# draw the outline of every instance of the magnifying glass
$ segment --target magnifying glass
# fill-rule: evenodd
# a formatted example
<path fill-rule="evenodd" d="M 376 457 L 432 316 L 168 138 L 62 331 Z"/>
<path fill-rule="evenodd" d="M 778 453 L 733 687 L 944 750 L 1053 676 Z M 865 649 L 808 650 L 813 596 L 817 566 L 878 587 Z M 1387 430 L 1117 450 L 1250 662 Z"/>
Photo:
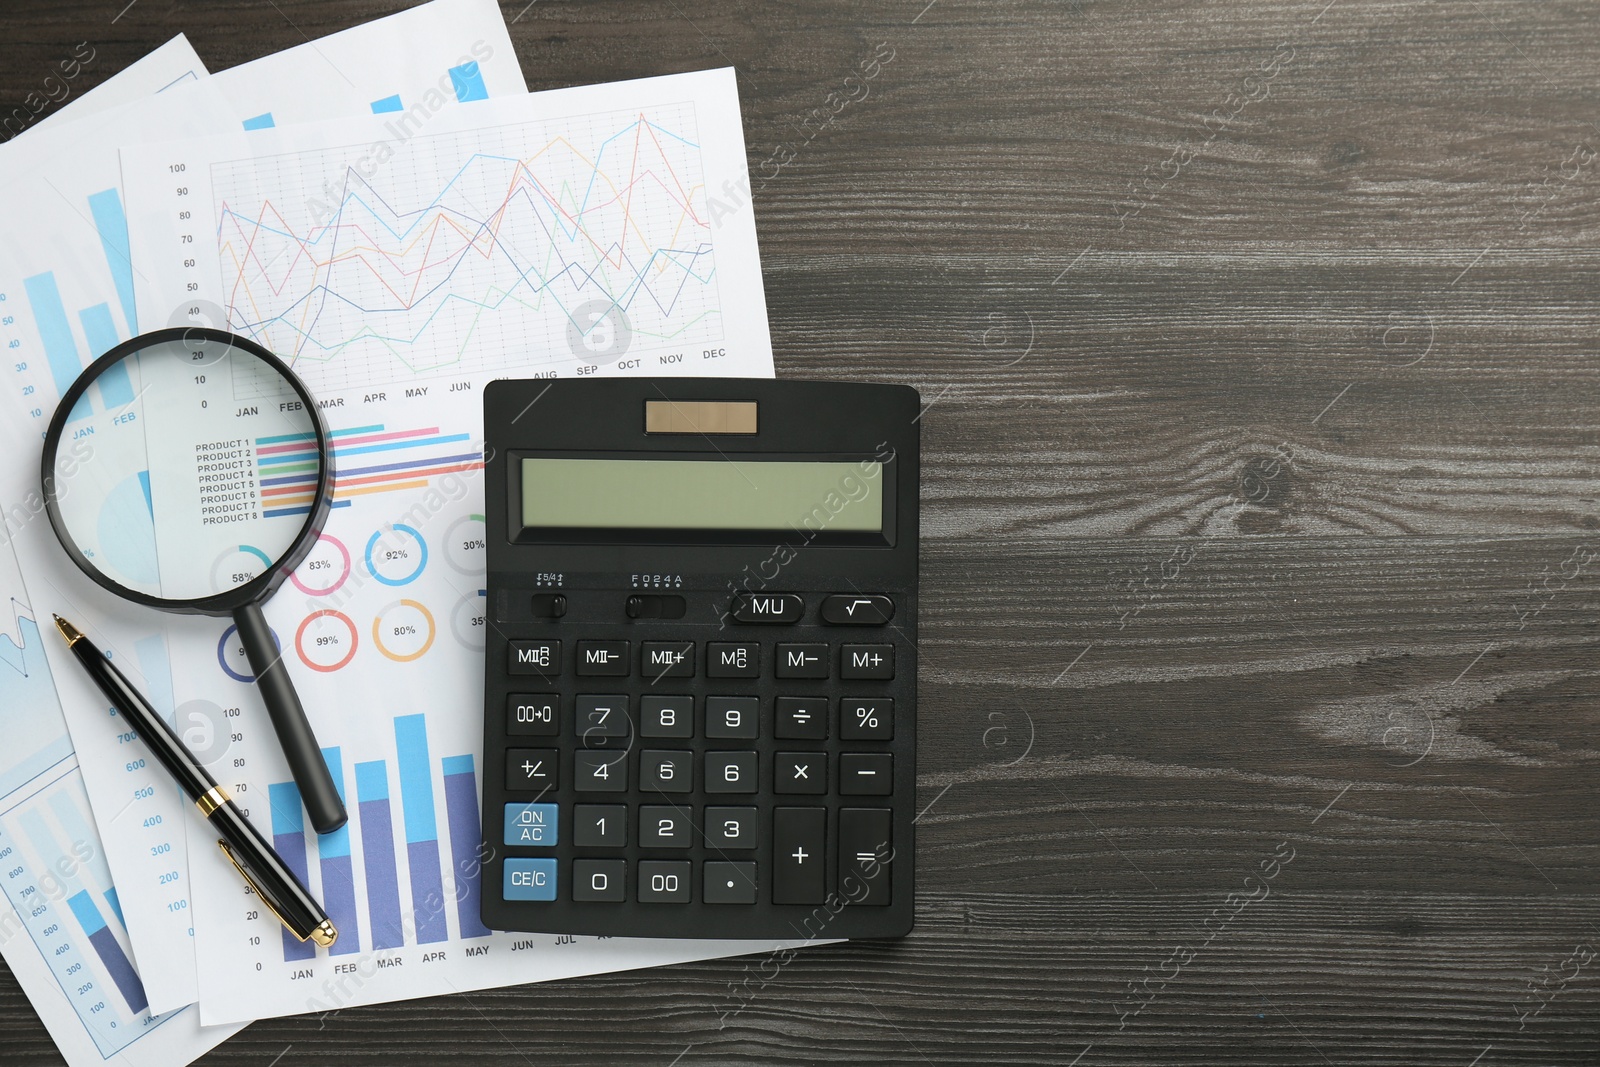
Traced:
<path fill-rule="evenodd" d="M 331 476 L 327 429 L 309 391 L 285 363 L 256 343 L 220 330 L 181 327 L 148 333 L 122 343 L 92 363 L 65 393 L 47 429 L 41 469 L 47 512 L 60 542 L 74 562 L 98 584 L 128 601 L 178 613 L 231 617 L 312 824 L 319 834 L 333 832 L 348 819 L 261 607 L 312 549 L 330 506 Z"/>

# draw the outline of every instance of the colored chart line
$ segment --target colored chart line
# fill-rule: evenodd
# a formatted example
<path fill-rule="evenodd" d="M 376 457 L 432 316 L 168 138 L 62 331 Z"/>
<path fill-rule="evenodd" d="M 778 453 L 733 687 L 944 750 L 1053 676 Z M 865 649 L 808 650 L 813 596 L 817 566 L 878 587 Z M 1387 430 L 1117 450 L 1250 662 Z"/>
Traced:
<path fill-rule="evenodd" d="M 438 427 L 387 432 L 382 424 L 332 432 L 333 506 L 348 506 L 353 496 L 427 487 L 429 477 L 482 469 L 481 452 L 459 450 L 472 438 L 467 434 L 443 434 Z M 266 517 L 308 513 L 321 466 L 310 434 L 289 434 L 256 439 L 257 478 Z M 403 454 L 412 450 L 442 450 L 447 454 L 412 458 Z M 357 456 L 371 456 L 380 462 L 357 460 Z"/>
<path fill-rule="evenodd" d="M 482 331 L 559 353 L 610 319 L 590 312 L 594 305 L 624 312 L 636 339 L 665 345 L 721 336 L 712 237 L 691 106 L 665 105 L 650 112 L 590 116 L 580 130 L 534 123 L 509 129 L 502 141 L 515 151 L 488 152 L 448 136 L 430 142 L 428 157 L 414 161 L 414 182 L 439 190 L 404 203 L 382 194 L 353 169 L 342 177 L 342 195 L 330 217 L 303 224 L 290 220 L 305 194 L 292 170 L 267 190 L 244 165 L 219 176 L 217 237 L 232 328 L 298 360 L 326 364 L 354 358 L 356 365 L 317 380 L 323 388 L 355 384 L 396 363 L 411 373 L 508 367 L 505 350 L 473 341 Z M 318 154 L 309 152 L 299 167 L 321 175 L 327 168 Z M 465 192 L 482 187 L 498 191 L 486 206 Z M 458 68 L 457 91 L 470 93 L 472 71 Z"/>

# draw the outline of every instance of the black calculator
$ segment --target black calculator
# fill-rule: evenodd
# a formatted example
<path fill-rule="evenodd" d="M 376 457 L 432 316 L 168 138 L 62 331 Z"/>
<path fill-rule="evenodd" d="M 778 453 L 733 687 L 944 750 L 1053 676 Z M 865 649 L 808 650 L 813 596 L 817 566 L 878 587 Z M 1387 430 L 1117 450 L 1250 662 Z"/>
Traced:
<path fill-rule="evenodd" d="M 680 379 L 495 380 L 485 391 L 487 544 L 483 919 L 491 929 L 617 936 L 786 939 L 898 937 L 912 928 L 920 397 L 910 387 L 846 382 Z"/>

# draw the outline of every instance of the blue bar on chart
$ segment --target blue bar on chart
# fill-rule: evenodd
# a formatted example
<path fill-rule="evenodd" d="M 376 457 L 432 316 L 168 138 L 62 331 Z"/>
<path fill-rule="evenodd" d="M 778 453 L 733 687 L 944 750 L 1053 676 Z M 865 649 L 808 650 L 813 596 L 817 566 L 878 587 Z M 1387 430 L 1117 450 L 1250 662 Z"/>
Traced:
<path fill-rule="evenodd" d="M 303 807 L 297 786 L 291 782 L 269 785 L 269 803 L 271 814 L 272 844 L 286 865 L 304 885 L 309 885 L 309 877 Z M 301 942 L 284 927 L 281 931 L 285 962 L 313 959 L 316 954 L 316 945 L 309 941 Z"/>
<path fill-rule="evenodd" d="M 488 92 L 478 63 L 474 61 L 449 69 L 449 73 L 458 101 L 463 103 L 471 101 L 488 99 Z"/>
<path fill-rule="evenodd" d="M 448 940 L 437 824 L 424 714 L 413 714 L 394 718 L 401 795 L 411 887 L 412 911 L 419 945 Z"/>
<path fill-rule="evenodd" d="M 388 778 L 386 764 L 382 760 L 355 764 L 360 825 L 366 882 L 368 921 L 371 928 L 373 950 L 399 948 L 405 945 L 404 928 L 400 907 Z"/>
<path fill-rule="evenodd" d="M 139 332 L 135 304 L 134 273 L 131 262 L 129 237 L 125 212 L 117 189 L 113 188 L 91 195 L 88 202 L 124 315 L 130 337 Z"/>
<path fill-rule="evenodd" d="M 119 342 L 108 303 L 101 303 L 79 312 L 79 317 L 89 348 L 89 357 L 91 361 L 106 353 Z M 119 362 L 107 368 L 98 378 L 97 384 L 103 404 L 109 412 L 134 402 L 135 396 L 126 364 Z"/>
<path fill-rule="evenodd" d="M 243 120 L 243 128 L 248 131 L 275 128 L 275 123 L 272 114 L 268 112 Z"/>
<path fill-rule="evenodd" d="M 54 274 L 46 272 L 25 279 L 23 284 L 58 396 L 64 396 L 81 371 L 82 366 Z M 86 395 L 72 409 L 69 418 L 75 420 L 87 417 L 93 412 Z"/>
<path fill-rule="evenodd" d="M 347 823 L 331 833 L 318 836 L 317 843 L 322 880 L 323 904 L 339 935 L 330 952 L 330 956 L 360 952 L 360 928 L 354 886 L 349 823 Z M 340 748 L 333 747 L 322 750 L 341 803 L 346 800 Z"/>
<path fill-rule="evenodd" d="M 444 786 L 455 882 L 453 890 L 457 900 L 460 931 L 462 938 L 490 936 L 491 931 L 482 923 L 480 907 L 480 884 L 481 864 L 478 854 L 481 838 L 478 803 L 478 786 L 471 754 L 443 758 Z"/>
<path fill-rule="evenodd" d="M 377 114 L 400 112 L 404 110 L 400 95 L 396 94 L 379 100 L 373 101 L 370 106 L 372 113 Z"/>
<path fill-rule="evenodd" d="M 103 892 L 104 897 L 113 914 L 121 925 L 125 928 L 126 924 L 117 892 L 114 887 Z"/>
<path fill-rule="evenodd" d="M 148 1010 L 148 1000 L 134 967 L 94 904 L 89 891 L 81 890 L 68 900 L 69 907 L 99 956 L 131 1011 L 137 1014 Z"/>

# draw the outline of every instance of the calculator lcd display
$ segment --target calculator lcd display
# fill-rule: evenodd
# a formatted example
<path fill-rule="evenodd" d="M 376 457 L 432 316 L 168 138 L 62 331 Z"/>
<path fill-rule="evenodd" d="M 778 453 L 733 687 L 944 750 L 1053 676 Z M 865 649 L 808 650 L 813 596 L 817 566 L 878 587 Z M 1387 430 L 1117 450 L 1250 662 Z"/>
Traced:
<path fill-rule="evenodd" d="M 532 529 L 660 530 L 669 531 L 812 531 L 817 533 L 868 534 L 884 531 L 884 471 L 878 461 L 788 461 L 717 457 L 705 460 L 525 458 L 521 459 L 522 525 Z"/>

